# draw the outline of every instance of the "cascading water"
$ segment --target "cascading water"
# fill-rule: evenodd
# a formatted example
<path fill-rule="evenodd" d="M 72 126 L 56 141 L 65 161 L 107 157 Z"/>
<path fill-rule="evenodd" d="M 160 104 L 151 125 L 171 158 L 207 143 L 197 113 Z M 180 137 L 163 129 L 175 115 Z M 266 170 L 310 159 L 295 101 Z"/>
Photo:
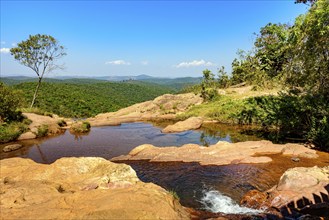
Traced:
<path fill-rule="evenodd" d="M 240 206 L 234 201 L 229 197 L 222 194 L 218 191 L 214 190 L 209 190 L 211 191 L 204 191 L 204 196 L 202 197 L 200 202 L 204 205 L 204 208 L 208 211 L 215 213 L 234 214 L 247 214 L 254 215 L 262 213 L 262 212 L 263 211 Z"/>

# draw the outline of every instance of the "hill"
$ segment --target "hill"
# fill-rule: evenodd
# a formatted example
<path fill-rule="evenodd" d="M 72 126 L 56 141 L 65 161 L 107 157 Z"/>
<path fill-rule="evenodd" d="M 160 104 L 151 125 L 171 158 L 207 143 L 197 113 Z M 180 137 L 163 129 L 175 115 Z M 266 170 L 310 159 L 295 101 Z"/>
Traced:
<path fill-rule="evenodd" d="M 75 117 L 79 118 L 84 117 L 89 117 L 104 112 L 116 111 L 122 108 L 141 102 L 147 101 L 164 94 L 174 92 L 172 90 L 160 85 L 135 81 L 131 82 L 109 82 L 96 80 L 80 79 L 72 79 L 68 80 L 51 82 L 43 82 L 41 86 L 35 106 L 45 111 L 52 112 L 65 117 Z M 31 101 L 36 84 L 35 82 L 26 82 L 13 85 L 13 89 L 22 90 L 26 107 L 28 106 Z"/>
<path fill-rule="evenodd" d="M 59 83 L 73 83 L 77 84 L 81 83 L 85 84 L 103 82 L 125 82 L 127 81 L 137 83 L 137 81 L 149 83 L 155 84 L 154 83 L 173 89 L 171 90 L 179 91 L 188 86 L 194 85 L 200 83 L 202 79 L 201 77 L 190 77 L 170 78 L 154 77 L 147 75 L 138 75 L 136 76 L 106 76 L 85 78 L 70 76 L 51 78 L 44 78 L 44 82 Z M 36 82 L 37 80 L 36 78 L 23 76 L 11 76 L 9 77 L 1 77 L 0 81 L 1 81 L 8 85 L 14 85 L 26 82 Z"/>

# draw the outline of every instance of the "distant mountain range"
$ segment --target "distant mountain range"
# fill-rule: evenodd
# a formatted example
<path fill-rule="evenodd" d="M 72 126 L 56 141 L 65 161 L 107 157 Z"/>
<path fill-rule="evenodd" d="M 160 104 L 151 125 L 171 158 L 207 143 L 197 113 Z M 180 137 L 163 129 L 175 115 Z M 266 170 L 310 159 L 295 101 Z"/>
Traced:
<path fill-rule="evenodd" d="M 70 76 L 61 76 L 49 78 L 45 78 L 44 81 L 48 82 L 59 83 L 84 83 L 102 81 L 122 82 L 123 81 L 139 81 L 158 84 L 168 87 L 177 91 L 183 89 L 184 87 L 200 83 L 202 79 L 201 77 L 183 77 L 175 78 L 155 77 L 143 74 L 142 75 L 132 76 L 108 76 L 92 77 Z M 32 82 L 37 80 L 33 77 L 21 76 L 7 76 L 5 77 L 0 77 L 0 81 L 1 81 L 9 85 L 13 85 L 18 84 L 24 82 Z"/>

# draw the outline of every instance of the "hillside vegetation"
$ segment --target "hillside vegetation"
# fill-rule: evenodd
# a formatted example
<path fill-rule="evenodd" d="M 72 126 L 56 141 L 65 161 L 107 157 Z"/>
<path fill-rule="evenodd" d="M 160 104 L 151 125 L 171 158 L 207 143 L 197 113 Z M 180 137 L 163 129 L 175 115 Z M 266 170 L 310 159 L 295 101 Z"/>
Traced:
<path fill-rule="evenodd" d="M 73 82 L 55 83 L 44 82 L 41 87 L 35 106 L 45 111 L 52 112 L 59 115 L 67 117 L 74 117 L 78 118 L 85 117 L 90 117 L 99 113 L 115 111 L 121 108 L 126 107 L 139 102 L 147 101 L 163 94 L 173 92 L 169 89 L 155 84 L 136 82 L 117 83 L 111 82 L 88 81 L 83 79 L 78 79 Z M 21 90 L 24 95 L 24 106 L 27 107 L 31 100 L 36 83 L 31 82 L 27 82 L 11 86 L 16 90 Z"/>

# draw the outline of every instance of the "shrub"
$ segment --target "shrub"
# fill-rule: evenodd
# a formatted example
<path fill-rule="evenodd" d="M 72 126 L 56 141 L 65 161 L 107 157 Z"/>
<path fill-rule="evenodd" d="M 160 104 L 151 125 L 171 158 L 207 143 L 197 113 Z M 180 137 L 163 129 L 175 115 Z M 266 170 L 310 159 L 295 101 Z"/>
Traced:
<path fill-rule="evenodd" d="M 0 125 L 0 143 L 4 143 L 16 140 L 21 134 L 28 130 L 28 127 L 27 122 L 21 123 L 23 122 L 13 122 L 9 124 L 4 123 Z"/>
<path fill-rule="evenodd" d="M 73 124 L 72 125 L 70 129 L 74 132 L 79 133 L 85 133 L 89 132 L 91 127 L 89 122 L 85 121 L 81 122 L 82 121 L 78 122 L 77 122 Z"/>
<path fill-rule="evenodd" d="M 38 127 L 37 136 L 38 137 L 43 137 L 47 135 L 48 133 L 48 125 L 42 125 Z"/>
<path fill-rule="evenodd" d="M 21 112 L 17 110 L 21 102 L 21 93 L 18 91 L 13 90 L 6 86 L 1 82 L 0 83 L 0 123 L 4 122 L 17 121 L 21 121 L 23 118 Z"/>

